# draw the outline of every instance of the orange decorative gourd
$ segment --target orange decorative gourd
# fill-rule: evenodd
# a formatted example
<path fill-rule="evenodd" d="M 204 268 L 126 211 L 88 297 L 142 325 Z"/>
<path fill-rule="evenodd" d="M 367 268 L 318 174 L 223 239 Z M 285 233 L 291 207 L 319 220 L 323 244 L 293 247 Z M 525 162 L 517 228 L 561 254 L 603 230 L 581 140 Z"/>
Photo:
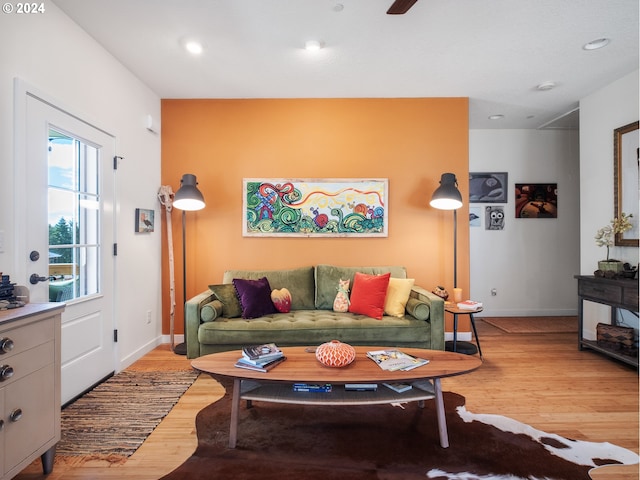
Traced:
<path fill-rule="evenodd" d="M 343 367 L 350 364 L 355 360 L 356 354 L 355 350 L 352 346 L 337 340 L 332 340 L 317 347 L 316 352 L 316 358 L 324 365 L 330 367 Z"/>

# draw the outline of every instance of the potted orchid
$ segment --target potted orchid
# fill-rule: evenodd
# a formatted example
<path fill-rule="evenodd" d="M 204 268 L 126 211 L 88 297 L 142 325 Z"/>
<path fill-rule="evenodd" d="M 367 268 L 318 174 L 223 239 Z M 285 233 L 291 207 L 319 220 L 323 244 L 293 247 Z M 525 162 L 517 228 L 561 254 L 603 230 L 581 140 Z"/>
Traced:
<path fill-rule="evenodd" d="M 623 270 L 623 264 L 621 261 L 609 258 L 610 251 L 610 247 L 614 245 L 615 234 L 623 233 L 631 229 L 632 225 L 630 219 L 634 215 L 630 214 L 626 215 L 623 211 L 619 217 L 612 219 L 608 225 L 598 230 L 595 239 L 598 246 L 607 246 L 607 255 L 606 260 L 600 261 L 598 263 L 598 269 L 605 271 L 610 270 L 618 272 Z"/>

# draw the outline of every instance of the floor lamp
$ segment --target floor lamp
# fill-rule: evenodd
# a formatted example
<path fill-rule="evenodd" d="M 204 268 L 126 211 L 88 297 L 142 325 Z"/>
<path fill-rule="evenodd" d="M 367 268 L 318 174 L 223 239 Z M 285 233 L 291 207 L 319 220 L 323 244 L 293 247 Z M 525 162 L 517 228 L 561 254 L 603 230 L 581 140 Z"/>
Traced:
<path fill-rule="evenodd" d="M 454 225 L 453 238 L 454 256 L 453 254 L 454 281 L 453 285 L 454 289 L 454 300 L 457 287 L 457 209 L 462 208 L 462 197 L 460 192 L 457 187 L 457 180 L 454 173 L 443 173 L 441 176 L 440 185 L 433 194 L 430 203 L 432 207 L 442 210 L 453 210 L 453 221 Z M 453 350 L 456 351 L 456 343 L 455 339 L 457 327 L 457 316 L 454 316 L 454 335 Z"/>
<path fill-rule="evenodd" d="M 454 235 L 453 239 L 454 253 L 454 288 L 457 288 L 457 210 L 463 206 L 461 194 L 457 187 L 457 180 L 454 173 L 443 173 L 441 176 L 440 185 L 433 194 L 430 204 L 434 208 L 442 210 L 453 210 L 454 226 Z"/>
<path fill-rule="evenodd" d="M 182 236 L 183 270 L 183 328 L 184 342 L 175 346 L 172 351 L 179 355 L 187 355 L 186 312 L 186 283 L 187 279 L 186 272 L 186 211 L 195 211 L 203 209 L 205 205 L 204 199 L 202 193 L 198 190 L 197 185 L 196 176 L 192 174 L 184 174 L 181 179 L 181 185 L 179 189 L 175 194 L 173 202 L 173 207 L 182 210 Z"/>

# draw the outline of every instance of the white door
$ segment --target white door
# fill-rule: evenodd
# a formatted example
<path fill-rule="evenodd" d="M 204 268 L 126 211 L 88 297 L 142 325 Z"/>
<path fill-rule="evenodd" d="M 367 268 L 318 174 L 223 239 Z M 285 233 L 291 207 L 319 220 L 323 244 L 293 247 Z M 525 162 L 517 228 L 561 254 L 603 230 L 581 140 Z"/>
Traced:
<path fill-rule="evenodd" d="M 17 248 L 24 261 L 24 279 L 18 282 L 30 288 L 30 302 L 66 302 L 66 308 L 62 316 L 61 359 L 62 370 L 61 403 L 68 402 L 114 371 L 115 362 L 114 319 L 114 216 L 115 172 L 113 165 L 115 150 L 115 138 L 28 92 L 24 92 L 24 168 L 16 168 L 17 183 L 24 176 L 24 218 L 17 221 L 26 236 Z M 22 190 L 16 185 L 17 193 Z"/>

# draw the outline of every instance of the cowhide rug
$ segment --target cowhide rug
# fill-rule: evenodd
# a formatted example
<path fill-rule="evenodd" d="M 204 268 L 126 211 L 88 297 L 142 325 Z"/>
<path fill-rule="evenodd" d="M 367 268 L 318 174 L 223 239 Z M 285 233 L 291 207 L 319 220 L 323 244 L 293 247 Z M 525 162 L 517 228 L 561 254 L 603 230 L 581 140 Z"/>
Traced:
<path fill-rule="evenodd" d="M 589 480 L 588 471 L 596 466 L 608 464 L 633 464 L 639 461 L 638 454 L 611 444 L 570 440 L 554 434 L 549 434 L 503 416 L 476 414 L 466 410 L 463 397 L 454 393 L 444 392 L 450 446 L 447 450 L 440 447 L 433 401 L 428 401 L 422 410 L 417 404 L 362 406 L 309 406 L 254 402 L 253 408 L 247 409 L 243 401 L 240 413 L 238 445 L 236 449 L 228 449 L 230 405 L 229 394 L 200 412 L 195 420 L 199 444 L 194 454 L 182 465 L 162 479 L 257 480 L 401 480 L 422 479 L 455 480 Z"/>

